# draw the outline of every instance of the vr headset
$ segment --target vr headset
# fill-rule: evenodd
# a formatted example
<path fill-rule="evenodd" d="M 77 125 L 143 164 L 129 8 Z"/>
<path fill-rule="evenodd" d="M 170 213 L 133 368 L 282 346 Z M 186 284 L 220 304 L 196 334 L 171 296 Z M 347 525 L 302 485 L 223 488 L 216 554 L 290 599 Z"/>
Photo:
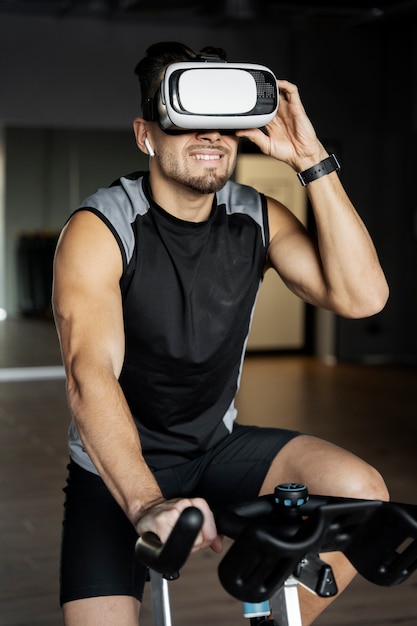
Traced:
<path fill-rule="evenodd" d="M 264 126 L 274 119 L 278 106 L 278 92 L 276 78 L 268 68 L 261 65 L 221 62 L 193 62 L 176 62 L 168 66 L 156 96 L 146 101 L 143 114 L 145 120 L 158 122 L 163 131 L 169 133 L 211 129 L 231 131 L 239 129 L 259 128 Z"/>

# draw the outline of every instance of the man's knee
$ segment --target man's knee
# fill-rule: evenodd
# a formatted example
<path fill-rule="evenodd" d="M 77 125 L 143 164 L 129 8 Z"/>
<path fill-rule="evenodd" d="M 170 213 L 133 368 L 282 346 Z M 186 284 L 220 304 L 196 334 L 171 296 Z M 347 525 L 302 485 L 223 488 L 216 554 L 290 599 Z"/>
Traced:
<path fill-rule="evenodd" d="M 361 465 L 349 474 L 347 474 L 347 489 L 348 493 L 344 496 L 363 499 L 388 501 L 390 498 L 388 489 L 382 476 L 377 469 L 368 464 Z"/>

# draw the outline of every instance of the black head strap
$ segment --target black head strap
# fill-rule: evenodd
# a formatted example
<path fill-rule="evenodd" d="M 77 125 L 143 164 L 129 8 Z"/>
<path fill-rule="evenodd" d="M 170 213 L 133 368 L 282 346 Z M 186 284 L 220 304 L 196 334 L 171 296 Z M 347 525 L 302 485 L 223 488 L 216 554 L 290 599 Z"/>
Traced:
<path fill-rule="evenodd" d="M 143 107 L 143 118 L 147 121 L 158 121 L 159 117 L 157 109 L 157 98 L 149 98 L 144 102 Z"/>
<path fill-rule="evenodd" d="M 217 62 L 215 61 L 223 62 L 227 62 L 227 56 L 225 51 L 221 48 L 216 48 L 211 46 L 207 46 L 200 51 L 197 55 L 195 61 L 212 62 Z"/>

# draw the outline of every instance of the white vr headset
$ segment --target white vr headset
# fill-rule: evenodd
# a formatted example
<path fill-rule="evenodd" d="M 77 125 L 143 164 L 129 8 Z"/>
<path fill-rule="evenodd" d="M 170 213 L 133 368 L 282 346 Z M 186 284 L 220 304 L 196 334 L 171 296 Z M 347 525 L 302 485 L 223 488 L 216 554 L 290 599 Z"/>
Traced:
<path fill-rule="evenodd" d="M 270 69 L 262 65 L 220 62 L 203 62 L 180 62 L 169 65 L 155 97 L 146 101 L 143 113 L 144 119 L 151 121 L 158 121 L 162 130 L 169 133 L 182 131 L 211 129 L 222 130 L 232 130 L 264 127 L 274 118 L 278 107 L 278 92 L 276 78 Z"/>

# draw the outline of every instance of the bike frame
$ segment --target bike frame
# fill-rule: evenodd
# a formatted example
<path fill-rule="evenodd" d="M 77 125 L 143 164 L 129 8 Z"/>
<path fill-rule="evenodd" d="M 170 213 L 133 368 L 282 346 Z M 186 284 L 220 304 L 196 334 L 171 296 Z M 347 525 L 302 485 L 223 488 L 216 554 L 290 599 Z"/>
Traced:
<path fill-rule="evenodd" d="M 293 577 L 289 577 L 284 584 L 272 598 L 264 612 L 256 612 L 259 617 L 263 615 L 267 618 L 272 611 L 273 617 L 277 626 L 302 626 L 299 598 L 298 595 L 298 581 Z M 170 598 L 170 582 L 161 575 L 153 570 L 149 570 L 149 574 L 151 587 L 151 598 L 153 621 L 153 626 L 172 626 L 172 618 Z M 247 612 L 251 610 L 245 602 L 244 609 L 244 616 L 251 620 L 253 619 L 254 615 Z"/>

